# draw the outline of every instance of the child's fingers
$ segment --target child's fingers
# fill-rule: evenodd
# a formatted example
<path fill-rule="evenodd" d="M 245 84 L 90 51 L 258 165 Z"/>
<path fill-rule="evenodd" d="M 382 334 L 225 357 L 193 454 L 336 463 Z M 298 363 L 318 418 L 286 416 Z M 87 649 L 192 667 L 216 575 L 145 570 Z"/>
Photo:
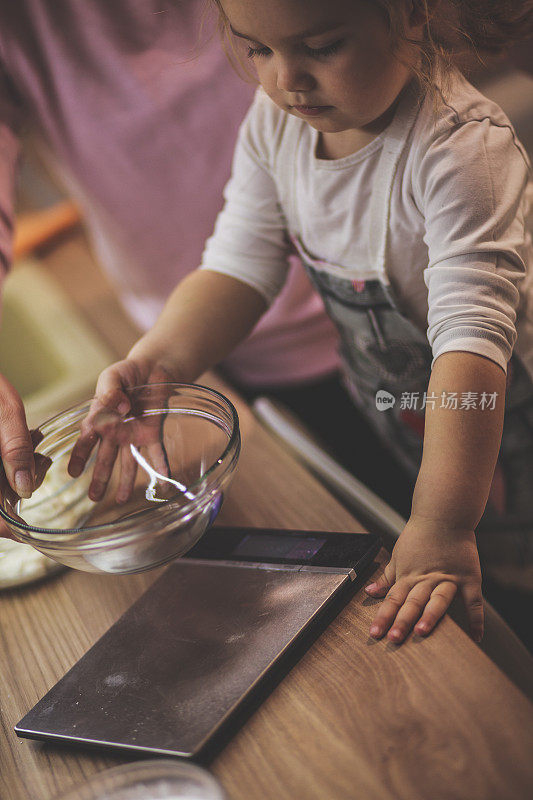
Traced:
<path fill-rule="evenodd" d="M 415 623 L 423 613 L 430 598 L 435 585 L 435 581 L 427 580 L 416 583 L 410 591 L 399 609 L 397 614 L 388 633 L 388 639 L 396 643 L 402 642 L 411 631 Z"/>
<path fill-rule="evenodd" d="M 67 469 L 70 476 L 74 478 L 78 477 L 83 471 L 92 451 L 98 440 L 98 435 L 94 432 L 83 433 L 74 445 L 70 457 Z"/>
<path fill-rule="evenodd" d="M 121 418 L 113 408 L 104 406 L 98 398 L 93 398 L 88 414 L 82 422 L 80 428 L 80 436 L 73 446 L 69 460 L 68 472 L 74 479 L 82 473 L 93 450 L 100 438 L 105 438 L 109 440 L 119 438 L 117 433 L 120 429 L 118 422 Z M 113 400 L 120 404 L 117 395 Z"/>
<path fill-rule="evenodd" d="M 483 636 L 484 628 L 484 613 L 481 586 L 478 582 L 471 582 L 464 585 L 462 591 L 462 596 L 465 604 L 467 616 L 469 624 L 470 635 L 474 641 L 480 642 Z"/>
<path fill-rule="evenodd" d="M 370 628 L 370 635 L 375 638 L 380 638 L 388 631 L 398 612 L 408 596 L 411 586 L 405 581 L 400 580 L 394 584 L 386 596 L 378 611 Z"/>
<path fill-rule="evenodd" d="M 88 495 L 90 499 L 96 502 L 102 499 L 107 487 L 117 456 L 118 448 L 113 441 L 105 439 L 100 441 L 94 467 L 91 483 L 88 491 Z"/>
<path fill-rule="evenodd" d="M 126 391 L 127 387 L 135 385 L 138 381 L 138 371 L 133 363 L 126 360 L 112 365 L 104 370 L 100 375 L 96 384 L 95 397 L 103 408 L 117 411 L 122 414 L 127 413 L 132 405 Z"/>
<path fill-rule="evenodd" d="M 137 473 L 137 463 L 128 447 L 122 447 L 120 451 L 120 474 L 119 481 L 116 493 L 116 501 L 121 504 L 127 502 L 131 496 L 135 482 Z"/>
<path fill-rule="evenodd" d="M 390 588 L 394 582 L 395 575 L 393 566 L 390 560 L 384 571 L 377 581 L 365 587 L 365 591 L 373 597 L 382 597 Z"/>
<path fill-rule="evenodd" d="M 125 414 L 130 408 L 130 402 L 124 388 L 133 377 L 134 367 L 128 361 L 123 361 L 109 367 L 101 373 L 97 382 L 96 393 L 91 403 L 88 414 L 82 423 L 80 436 L 74 446 L 69 460 L 68 469 L 69 474 L 75 478 L 81 474 L 99 438 L 99 434 L 95 431 L 94 422 L 103 414 Z"/>
<path fill-rule="evenodd" d="M 124 415 L 130 410 L 131 404 L 127 394 L 122 387 L 115 386 L 104 393 L 96 397 L 99 407 L 107 411 L 113 412 Z"/>
<path fill-rule="evenodd" d="M 157 442 L 148 446 L 147 451 L 147 456 L 150 464 L 157 473 L 164 478 L 170 478 L 170 467 L 164 446 L 161 442 Z"/>
<path fill-rule="evenodd" d="M 420 619 L 414 629 L 415 633 L 424 636 L 428 634 L 432 631 L 439 620 L 443 617 L 450 605 L 457 591 L 457 585 L 450 581 L 446 581 L 437 584 L 433 590 Z"/>
<path fill-rule="evenodd" d="M 99 435 L 94 429 L 92 422 L 95 416 L 101 408 L 100 402 L 95 398 L 91 402 L 88 413 L 81 423 L 79 437 L 74 444 L 71 452 L 67 469 L 68 473 L 71 477 L 76 478 L 82 473 L 93 450 L 99 439 Z"/>

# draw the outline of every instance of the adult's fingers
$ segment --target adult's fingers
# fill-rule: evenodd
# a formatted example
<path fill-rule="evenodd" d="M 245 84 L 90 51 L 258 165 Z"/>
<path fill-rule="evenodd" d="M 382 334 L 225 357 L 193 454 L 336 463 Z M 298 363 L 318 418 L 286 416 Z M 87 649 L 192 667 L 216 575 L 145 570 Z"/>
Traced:
<path fill-rule="evenodd" d="M 467 617 L 469 624 L 470 635 L 474 641 L 480 642 L 483 636 L 484 628 L 484 614 L 482 593 L 480 584 L 476 582 L 471 582 L 464 585 L 462 589 L 462 595 L 465 605 Z"/>
<path fill-rule="evenodd" d="M 6 476 L 10 485 L 21 498 L 29 498 L 34 490 L 35 468 L 32 439 L 26 423 L 26 419 L 22 400 L 14 388 L 5 377 L 0 375 L 0 455 Z"/>
<path fill-rule="evenodd" d="M 3 520 L 0 519 L 0 539 L 4 538 L 7 539 L 16 540 Z"/>

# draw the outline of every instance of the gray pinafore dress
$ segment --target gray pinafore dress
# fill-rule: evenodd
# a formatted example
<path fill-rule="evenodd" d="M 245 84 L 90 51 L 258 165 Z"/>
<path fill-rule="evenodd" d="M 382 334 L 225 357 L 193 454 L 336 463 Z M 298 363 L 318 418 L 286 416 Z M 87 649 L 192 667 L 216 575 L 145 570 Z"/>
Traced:
<path fill-rule="evenodd" d="M 427 337 L 406 315 L 388 278 L 386 266 L 391 197 L 398 164 L 416 117 L 417 105 L 412 99 L 399 108 L 387 131 L 373 188 L 370 227 L 373 252 L 372 256 L 378 277 L 370 280 L 353 280 L 342 275 L 343 268 L 320 260 L 309 253 L 296 235 L 291 238 L 309 276 L 323 300 L 327 312 L 339 330 L 344 382 L 354 402 L 384 443 L 415 480 L 422 455 L 425 406 L 447 403 L 456 408 L 474 407 L 475 402 L 489 411 L 494 398 L 489 395 L 478 397 L 451 396 L 433 397 L 427 395 L 432 359 L 432 353 Z M 504 492 L 505 508 L 490 499 L 477 531 L 480 554 L 485 563 L 511 563 L 521 566 L 530 561 L 533 554 L 533 382 L 518 356 L 512 355 L 508 370 L 505 423 L 495 481 Z"/>

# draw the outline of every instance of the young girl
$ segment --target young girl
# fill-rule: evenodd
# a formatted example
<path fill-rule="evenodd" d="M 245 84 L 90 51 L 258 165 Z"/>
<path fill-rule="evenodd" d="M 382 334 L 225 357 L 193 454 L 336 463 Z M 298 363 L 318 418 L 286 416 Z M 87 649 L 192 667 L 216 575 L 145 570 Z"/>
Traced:
<path fill-rule="evenodd" d="M 487 505 L 486 524 L 531 517 L 533 394 L 533 291 L 526 269 L 528 244 L 524 232 L 524 195 L 528 174 L 528 159 L 503 111 L 478 93 L 452 65 L 451 54 L 461 40 L 493 48 L 531 17 L 513 13 L 513 3 L 465 2 L 447 8 L 416 0 L 218 0 L 221 18 L 236 47 L 243 47 L 252 60 L 261 86 L 240 132 L 231 179 L 225 191 L 226 204 L 205 250 L 201 268 L 179 284 L 154 328 L 134 346 L 127 358 L 101 375 L 96 392 L 103 405 L 127 409 L 125 387 L 162 378 L 192 382 L 247 335 L 283 285 L 289 252 L 295 247 L 341 334 L 345 381 L 354 402 L 410 472 L 417 475 L 411 515 L 381 579 L 366 588 L 371 597 L 385 597 L 369 632 L 400 643 L 412 628 L 423 636 L 432 630 L 459 591 L 466 605 L 472 637 L 479 642 L 483 628 L 481 578 L 475 531 Z M 70 468 L 77 475 L 94 441 L 89 436 L 81 441 Z M 507 375 L 508 405 L 500 464 L 495 472 L 503 425 Z M 90 489 L 95 500 L 104 490 L 104 479 Z M 456 6 L 465 12 L 462 20 L 452 13 Z"/>

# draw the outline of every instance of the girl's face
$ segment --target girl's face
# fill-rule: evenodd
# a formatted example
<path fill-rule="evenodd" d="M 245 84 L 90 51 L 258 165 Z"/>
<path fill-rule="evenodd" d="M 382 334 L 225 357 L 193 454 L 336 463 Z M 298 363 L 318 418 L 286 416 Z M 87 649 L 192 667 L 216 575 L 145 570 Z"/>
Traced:
<path fill-rule="evenodd" d="M 394 53 L 386 13 L 376 0 L 221 0 L 221 5 L 228 19 L 234 36 L 254 62 L 261 85 L 273 101 L 282 109 L 304 120 L 319 131 L 330 136 L 337 133 L 353 131 L 356 138 L 363 133 L 377 134 L 388 122 L 387 113 L 411 76 L 410 64 L 414 64 L 415 54 L 407 45 Z M 404 7 L 406 35 L 412 38 L 420 38 L 422 31 L 419 20 L 409 16 L 410 0 L 397 0 Z"/>

